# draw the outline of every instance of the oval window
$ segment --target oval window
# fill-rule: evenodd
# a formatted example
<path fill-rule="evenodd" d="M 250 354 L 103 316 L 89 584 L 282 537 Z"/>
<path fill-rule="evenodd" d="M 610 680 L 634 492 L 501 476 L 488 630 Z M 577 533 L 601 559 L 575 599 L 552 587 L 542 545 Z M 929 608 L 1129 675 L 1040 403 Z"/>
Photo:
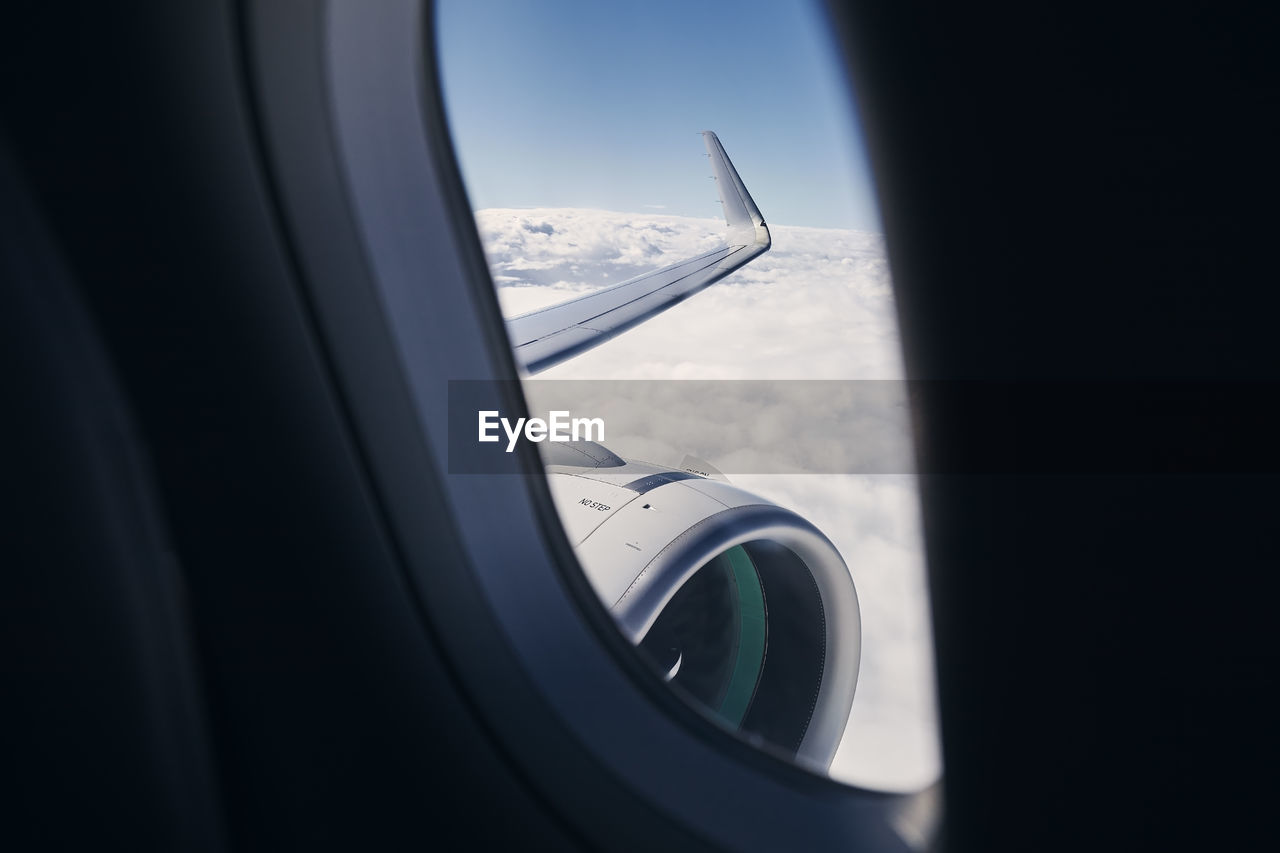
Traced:
<path fill-rule="evenodd" d="M 478 4 L 449 0 L 438 4 L 437 36 L 450 129 L 528 400 L 530 421 L 514 425 L 495 412 L 487 438 L 497 453 L 518 440 L 539 443 L 561 521 L 594 590 L 657 678 L 714 721 L 752 743 L 849 784 L 894 791 L 922 790 L 940 776 L 929 614 L 907 409 L 891 284 L 870 173 L 843 69 L 818 8 L 806 3 L 610 4 L 563 2 Z"/>

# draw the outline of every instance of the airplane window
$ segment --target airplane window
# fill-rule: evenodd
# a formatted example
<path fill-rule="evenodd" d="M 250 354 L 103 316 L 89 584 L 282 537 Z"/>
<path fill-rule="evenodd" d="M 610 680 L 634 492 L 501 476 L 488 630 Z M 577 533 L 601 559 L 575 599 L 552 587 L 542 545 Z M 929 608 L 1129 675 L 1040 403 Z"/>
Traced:
<path fill-rule="evenodd" d="M 920 791 L 941 776 L 929 615 L 905 389 L 888 269 L 868 166 L 839 61 L 816 4 L 762 2 L 621 5 L 572 2 L 476 4 L 450 0 L 438 4 L 436 27 L 448 121 L 528 402 L 529 420 L 520 424 L 499 410 L 475 412 L 478 444 L 500 455 L 524 440 L 538 444 L 562 525 L 596 594 L 658 679 L 721 726 L 759 747 L 844 782 L 881 790 Z"/>

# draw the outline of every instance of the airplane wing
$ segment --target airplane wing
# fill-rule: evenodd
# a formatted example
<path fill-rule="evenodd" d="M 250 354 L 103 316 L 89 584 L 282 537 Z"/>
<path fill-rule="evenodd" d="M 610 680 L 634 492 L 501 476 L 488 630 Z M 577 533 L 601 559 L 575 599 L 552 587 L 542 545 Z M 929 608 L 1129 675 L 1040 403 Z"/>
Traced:
<path fill-rule="evenodd" d="M 727 223 L 725 246 L 600 290 L 509 319 L 507 327 L 518 363 L 529 373 L 538 372 L 600 344 L 676 304 L 721 279 L 771 248 L 769 229 L 715 134 L 704 130 L 703 137 L 709 155 Z"/>

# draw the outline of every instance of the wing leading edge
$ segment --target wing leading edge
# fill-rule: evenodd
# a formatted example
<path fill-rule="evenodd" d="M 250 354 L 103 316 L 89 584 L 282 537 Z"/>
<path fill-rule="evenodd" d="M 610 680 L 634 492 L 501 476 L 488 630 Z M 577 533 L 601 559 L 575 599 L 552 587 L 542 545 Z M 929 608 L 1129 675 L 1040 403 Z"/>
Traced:
<path fill-rule="evenodd" d="M 727 225 L 725 246 L 600 290 L 509 319 L 507 327 L 517 361 L 528 373 L 536 373 L 609 340 L 713 284 L 768 250 L 772 242 L 768 228 L 714 132 L 701 132 L 712 164 Z"/>

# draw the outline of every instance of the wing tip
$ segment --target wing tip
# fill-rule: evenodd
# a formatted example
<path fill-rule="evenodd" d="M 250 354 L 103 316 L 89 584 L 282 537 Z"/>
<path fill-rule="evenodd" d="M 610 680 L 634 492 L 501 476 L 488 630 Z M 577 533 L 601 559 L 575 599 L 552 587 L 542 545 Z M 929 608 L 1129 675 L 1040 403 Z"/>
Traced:
<path fill-rule="evenodd" d="M 571 305 L 595 297 L 595 292 L 505 320 L 517 363 L 526 375 L 533 375 L 592 348 L 663 311 L 718 280 L 771 248 L 771 236 L 768 228 L 714 132 L 700 130 L 717 173 L 717 182 L 729 229 L 730 245 L 706 254 L 719 254 L 712 270 L 715 274 L 689 291 L 664 301 L 650 309 L 605 328 L 590 328 L 572 317 L 560 317 Z M 556 330 L 541 334 L 519 327 L 535 316 L 547 316 L 555 314 L 560 318 L 551 324 Z M 646 275 L 602 290 L 609 291 L 650 277 Z M 730 255 L 735 256 L 732 264 L 719 264 Z M 602 312 L 606 314 L 617 309 L 616 305 Z M 691 262 L 683 261 L 667 269 Z"/>

